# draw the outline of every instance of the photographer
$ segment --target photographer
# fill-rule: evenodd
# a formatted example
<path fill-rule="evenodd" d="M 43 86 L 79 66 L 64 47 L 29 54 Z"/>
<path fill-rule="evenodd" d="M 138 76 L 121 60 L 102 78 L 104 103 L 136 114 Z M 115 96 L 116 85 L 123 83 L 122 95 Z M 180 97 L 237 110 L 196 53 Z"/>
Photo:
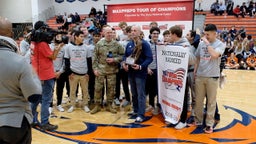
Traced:
<path fill-rule="evenodd" d="M 53 33 L 43 21 L 39 21 L 35 23 L 34 30 L 32 31 L 31 38 L 32 43 L 31 41 L 32 58 L 31 62 L 34 69 L 38 76 L 41 81 L 42 87 L 41 111 L 41 122 L 40 126 L 37 118 L 37 112 L 36 110 L 38 105 L 40 101 L 35 102 L 31 104 L 32 112 L 34 116 L 33 123 L 34 126 L 38 126 L 37 125 L 41 127 L 42 130 L 46 130 L 51 131 L 55 130 L 59 127 L 57 125 L 53 125 L 49 123 L 49 107 L 52 100 L 54 85 L 55 74 L 54 72 L 53 61 L 57 56 L 58 52 L 59 54 L 60 47 L 59 45 L 55 47 L 53 52 L 50 48 L 48 44 L 52 41 L 53 35 Z"/>

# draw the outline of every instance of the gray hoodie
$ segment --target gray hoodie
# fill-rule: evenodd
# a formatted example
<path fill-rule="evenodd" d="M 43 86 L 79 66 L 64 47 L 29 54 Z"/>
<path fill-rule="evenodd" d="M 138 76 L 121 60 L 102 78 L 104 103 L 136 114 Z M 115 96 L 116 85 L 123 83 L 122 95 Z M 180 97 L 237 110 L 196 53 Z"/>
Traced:
<path fill-rule="evenodd" d="M 196 58 L 194 54 L 195 50 L 195 48 L 194 47 L 190 45 L 189 41 L 185 38 L 180 38 L 180 40 L 176 42 L 172 43 L 172 45 L 183 46 L 184 46 L 184 47 L 189 49 L 189 61 L 188 62 L 189 66 L 194 65 L 196 62 Z"/>

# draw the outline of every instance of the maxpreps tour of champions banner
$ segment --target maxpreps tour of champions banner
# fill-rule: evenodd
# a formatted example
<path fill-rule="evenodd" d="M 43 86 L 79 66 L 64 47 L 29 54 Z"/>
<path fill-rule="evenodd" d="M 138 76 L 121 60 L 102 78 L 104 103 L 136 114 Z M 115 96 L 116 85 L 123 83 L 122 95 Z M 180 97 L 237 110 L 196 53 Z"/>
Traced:
<path fill-rule="evenodd" d="M 186 82 L 188 62 L 189 55 L 189 51 L 186 47 L 169 45 L 158 45 L 157 50 L 157 58 L 158 80 L 158 91 L 159 101 L 161 105 L 163 114 L 165 119 L 165 121 L 175 124 L 178 122 L 181 114 L 183 105 L 184 97 Z"/>

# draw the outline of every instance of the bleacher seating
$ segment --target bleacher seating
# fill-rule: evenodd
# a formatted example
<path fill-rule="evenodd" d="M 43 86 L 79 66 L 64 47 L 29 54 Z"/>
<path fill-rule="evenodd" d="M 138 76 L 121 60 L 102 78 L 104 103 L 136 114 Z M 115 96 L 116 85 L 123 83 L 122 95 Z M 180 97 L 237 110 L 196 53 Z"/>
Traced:
<path fill-rule="evenodd" d="M 49 26 L 50 27 L 54 29 L 58 29 L 58 27 L 59 27 L 63 24 L 57 24 L 56 21 L 56 17 L 54 17 L 50 18 L 48 21 L 47 19 L 47 23 Z M 89 14 L 80 14 L 80 16 L 81 20 L 89 16 L 87 15 Z"/>
<path fill-rule="evenodd" d="M 248 16 L 247 16 L 244 18 L 241 17 L 237 18 L 236 17 L 231 15 L 231 16 L 224 15 L 220 16 L 215 16 L 214 14 L 208 13 L 206 15 L 205 21 L 204 23 L 206 24 L 210 23 L 214 24 L 219 28 L 217 29 L 222 30 L 224 26 L 225 27 L 228 29 L 230 29 L 234 24 L 236 28 L 238 31 L 241 27 L 245 27 L 246 31 L 247 34 L 252 35 L 253 38 L 256 38 L 256 25 L 255 27 L 256 22 L 256 18 L 252 18 Z"/>

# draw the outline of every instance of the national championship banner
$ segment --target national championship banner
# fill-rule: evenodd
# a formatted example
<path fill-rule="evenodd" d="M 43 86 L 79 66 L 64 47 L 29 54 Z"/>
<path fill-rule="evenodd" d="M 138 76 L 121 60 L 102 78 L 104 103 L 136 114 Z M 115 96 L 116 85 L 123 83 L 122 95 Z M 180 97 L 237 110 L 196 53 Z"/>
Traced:
<path fill-rule="evenodd" d="M 118 26 L 119 22 L 123 21 L 127 22 L 128 25 L 139 25 L 141 26 L 145 36 L 146 38 L 149 34 L 149 28 L 150 30 L 149 24 L 153 21 L 157 22 L 162 34 L 165 30 L 168 30 L 171 26 L 178 25 L 182 27 L 183 29 L 183 33 L 185 34 L 191 30 L 192 28 L 193 12 L 194 0 L 171 0 L 167 2 L 161 2 L 141 3 L 121 4 L 117 4 L 107 5 L 107 15 L 108 13 L 107 23 L 115 28 L 118 34 L 122 32 L 120 28 Z"/>
<path fill-rule="evenodd" d="M 159 45 L 157 48 L 157 59 L 158 81 L 158 91 L 159 101 L 160 103 L 162 108 L 162 112 L 166 121 L 175 124 L 179 121 L 183 106 L 184 97 L 186 82 L 188 63 L 189 54 L 189 50 L 181 46 Z"/>

